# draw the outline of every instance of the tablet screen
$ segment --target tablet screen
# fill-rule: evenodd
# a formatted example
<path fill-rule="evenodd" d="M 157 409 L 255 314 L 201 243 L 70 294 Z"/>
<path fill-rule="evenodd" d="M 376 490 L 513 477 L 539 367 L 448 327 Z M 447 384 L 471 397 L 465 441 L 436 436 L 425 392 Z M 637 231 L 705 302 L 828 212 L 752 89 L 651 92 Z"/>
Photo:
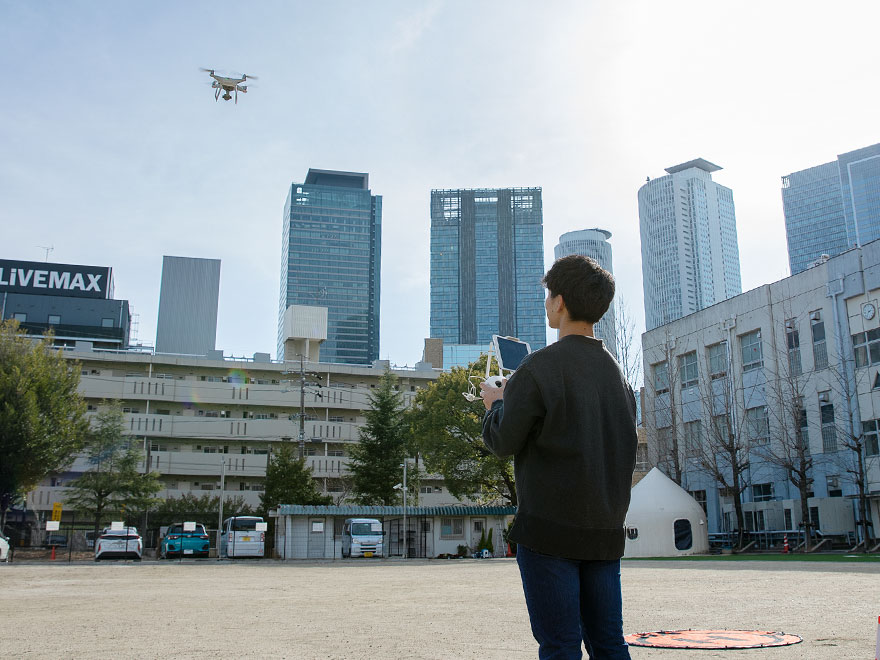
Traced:
<path fill-rule="evenodd" d="M 507 337 L 495 336 L 494 340 L 497 350 L 496 352 L 498 365 L 504 370 L 514 371 L 518 367 L 524 357 L 530 353 L 530 348 L 528 343 L 512 338 Z"/>

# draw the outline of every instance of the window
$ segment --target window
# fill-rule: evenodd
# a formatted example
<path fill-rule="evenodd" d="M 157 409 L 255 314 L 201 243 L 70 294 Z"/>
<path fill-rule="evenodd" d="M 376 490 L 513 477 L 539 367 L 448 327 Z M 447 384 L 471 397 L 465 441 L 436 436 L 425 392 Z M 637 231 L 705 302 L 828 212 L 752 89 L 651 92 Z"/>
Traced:
<path fill-rule="evenodd" d="M 704 511 L 705 514 L 707 514 L 707 496 L 705 490 L 696 490 L 694 491 L 688 491 L 690 495 L 694 498 Z"/>
<path fill-rule="evenodd" d="M 796 430 L 796 438 L 800 446 L 802 446 L 805 454 L 810 454 L 810 449 L 807 414 L 806 410 L 800 401 L 797 413 L 799 420 L 799 426 Z"/>
<path fill-rule="evenodd" d="M 802 368 L 799 339 L 799 332 L 796 324 L 796 320 L 792 319 L 785 322 L 786 332 L 786 337 L 788 356 L 789 376 L 800 376 L 802 373 Z"/>
<path fill-rule="evenodd" d="M 712 424 L 713 442 L 724 445 L 729 442 L 729 438 L 730 432 L 727 413 L 712 417 Z"/>
<path fill-rule="evenodd" d="M 690 352 L 679 357 L 679 368 L 682 388 L 687 388 L 696 386 L 698 381 L 697 362 L 696 352 Z"/>
<path fill-rule="evenodd" d="M 48 314 L 48 324 L 51 325 L 59 325 L 61 322 L 61 316 L 59 315 L 54 315 L 50 314 L 49 316 Z"/>
<path fill-rule="evenodd" d="M 834 408 L 832 403 L 820 403 L 820 414 L 822 427 L 823 449 L 824 452 L 832 452 L 837 451 L 837 444 L 835 423 Z M 820 397 L 827 395 L 827 393 L 820 393 Z"/>
<path fill-rule="evenodd" d="M 727 342 L 721 342 L 708 347 L 708 357 L 710 377 L 716 379 L 725 376 L 728 370 L 727 347 Z"/>
<path fill-rule="evenodd" d="M 441 531 L 440 538 L 463 538 L 464 534 L 464 526 L 462 518 L 441 518 Z"/>
<path fill-rule="evenodd" d="M 102 318 L 102 327 L 105 328 L 111 328 L 115 327 L 114 324 L 114 319 L 112 318 Z"/>
<path fill-rule="evenodd" d="M 856 367 L 864 367 L 869 365 L 880 364 L 880 329 L 874 329 L 872 330 L 852 335 L 852 339 L 854 348 Z"/>
<path fill-rule="evenodd" d="M 684 423 L 684 439 L 686 456 L 691 457 L 699 456 L 702 444 L 702 425 L 701 420 L 697 420 Z"/>
<path fill-rule="evenodd" d="M 433 487 L 431 486 L 421 486 L 420 489 L 420 493 L 425 494 L 429 494 L 433 492 Z"/>
<path fill-rule="evenodd" d="M 842 490 L 840 487 L 840 477 L 837 475 L 826 475 L 826 483 L 827 487 L 828 497 L 842 497 Z"/>
<path fill-rule="evenodd" d="M 824 369 L 828 367 L 828 360 L 826 344 L 826 337 L 824 325 L 818 310 L 810 313 L 811 319 L 811 329 L 813 345 L 814 366 L 816 370 Z"/>
<path fill-rule="evenodd" d="M 754 502 L 758 502 L 771 501 L 773 498 L 773 491 L 771 483 L 766 483 L 762 484 L 756 484 L 752 486 L 752 498 Z"/>
<path fill-rule="evenodd" d="M 740 336 L 742 357 L 743 371 L 748 371 L 760 368 L 763 366 L 761 339 L 760 329 Z"/>
<path fill-rule="evenodd" d="M 880 455 L 880 442 L 878 434 L 878 424 L 880 420 L 872 420 L 862 423 L 865 448 L 865 452 L 867 456 L 876 456 Z"/>
<path fill-rule="evenodd" d="M 343 416 L 329 416 L 327 421 L 337 423 L 345 422 Z"/>
<path fill-rule="evenodd" d="M 668 368 L 667 362 L 666 361 L 653 365 L 655 393 L 659 395 L 669 391 Z"/>
<path fill-rule="evenodd" d="M 675 546 L 677 550 L 687 550 L 691 548 L 693 544 L 693 537 L 691 524 L 688 519 L 679 519 L 674 521 L 674 532 Z"/>
<path fill-rule="evenodd" d="M 26 323 L 27 321 L 27 314 L 25 313 L 18 313 L 18 312 L 13 314 L 13 319 L 21 323 Z"/>
<path fill-rule="evenodd" d="M 657 428 L 657 449 L 658 459 L 662 461 L 670 458 L 672 454 L 671 437 L 671 427 Z"/>
<path fill-rule="evenodd" d="M 746 410 L 746 420 L 749 440 L 752 445 L 765 445 L 769 443 L 769 420 L 766 406 L 761 406 L 752 408 Z"/>

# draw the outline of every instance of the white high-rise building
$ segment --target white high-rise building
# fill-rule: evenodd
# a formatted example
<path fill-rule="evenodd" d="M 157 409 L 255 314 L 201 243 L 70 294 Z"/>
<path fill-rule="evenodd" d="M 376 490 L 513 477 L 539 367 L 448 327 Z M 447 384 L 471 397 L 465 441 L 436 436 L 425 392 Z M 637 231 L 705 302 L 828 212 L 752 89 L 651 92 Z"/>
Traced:
<path fill-rule="evenodd" d="M 568 232 L 560 236 L 559 242 L 554 249 L 555 259 L 574 254 L 583 255 L 591 258 L 598 262 L 601 267 L 613 274 L 611 245 L 608 241 L 612 234 L 607 230 L 596 228 Z M 616 322 L 614 304 L 612 305 L 603 317 L 594 327 L 594 333 L 595 337 L 602 339 L 610 352 L 617 355 L 616 338 Z"/>
<path fill-rule="evenodd" d="M 211 354 L 215 349 L 219 295 L 219 286 L 221 261 L 216 259 L 164 256 L 161 281 L 156 341 L 156 353 L 162 353 L 204 356 Z"/>
<path fill-rule="evenodd" d="M 710 173 L 720 170 L 719 166 L 700 158 L 665 169 L 667 175 L 647 182 L 638 191 L 646 329 L 650 330 L 741 293 L 741 280 L 733 196 L 731 190 L 714 182 Z"/>

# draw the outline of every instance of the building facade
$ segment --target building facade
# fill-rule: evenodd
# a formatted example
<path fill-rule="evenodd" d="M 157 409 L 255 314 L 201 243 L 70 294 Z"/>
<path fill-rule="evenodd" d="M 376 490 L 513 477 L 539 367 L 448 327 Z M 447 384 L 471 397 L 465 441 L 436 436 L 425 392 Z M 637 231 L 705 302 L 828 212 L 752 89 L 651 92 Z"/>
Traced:
<path fill-rule="evenodd" d="M 611 232 L 603 229 L 594 228 L 569 232 L 562 235 L 554 249 L 555 259 L 574 254 L 584 255 L 591 258 L 598 262 L 601 267 L 613 274 L 612 251 L 611 245 L 608 241 L 611 236 Z M 603 340 L 608 350 L 617 355 L 617 341 L 615 309 L 613 303 L 601 320 L 594 325 L 594 335 Z"/>
<path fill-rule="evenodd" d="M 79 342 L 90 342 L 97 348 L 118 350 L 128 348 L 131 322 L 128 300 L 113 300 L 112 268 L 103 267 L 11 260 L 0 260 L 0 320 L 17 319 L 21 329 L 30 334 L 41 335 L 49 329 L 53 332 L 55 346 L 72 346 Z"/>
<path fill-rule="evenodd" d="M 720 167 L 701 158 L 665 169 L 668 175 L 646 182 L 638 192 L 646 328 L 650 330 L 741 293 L 741 280 L 734 204 L 731 190 L 714 182 L 711 175 Z"/>
<path fill-rule="evenodd" d="M 875 539 L 880 525 L 880 324 L 880 240 L 844 253 L 795 276 L 760 287 L 644 333 L 643 348 L 646 383 L 644 417 L 651 461 L 688 490 L 706 508 L 710 533 L 738 530 L 734 495 L 741 491 L 746 531 L 795 533 L 808 521 L 826 536 L 838 536 L 853 542 L 862 539 L 860 493 L 864 493 L 868 506 L 866 517 Z M 806 476 L 803 490 L 794 483 L 800 473 Z M 809 498 L 805 517 L 802 494 Z"/>
<path fill-rule="evenodd" d="M 880 238 L 880 143 L 842 154 L 834 161 L 782 176 L 782 195 L 791 274 L 796 274 L 808 268 L 824 255 L 834 256 L 852 247 L 860 246 Z"/>
<path fill-rule="evenodd" d="M 82 371 L 80 389 L 94 415 L 109 401 L 117 400 L 122 404 L 126 433 L 148 449 L 144 463 L 160 475 L 162 490 L 156 495 L 164 499 L 190 495 L 219 494 L 221 473 L 225 471 L 224 494 L 242 496 L 246 504 L 256 508 L 263 488 L 268 453 L 281 442 L 289 441 L 299 445 L 300 366 L 270 362 L 268 354 L 257 354 L 254 360 L 230 360 L 143 353 L 87 350 L 82 348 L 63 351 L 66 358 L 78 362 Z M 305 407 L 303 451 L 319 490 L 341 504 L 350 493 L 349 453 L 370 408 L 370 396 L 389 364 L 385 360 L 367 366 L 304 362 L 303 368 L 310 374 L 302 399 Z M 78 458 L 66 473 L 51 476 L 27 496 L 27 509 L 36 513 L 51 511 L 54 502 L 64 503 L 68 484 L 89 468 L 86 458 Z M 409 407 L 419 389 L 434 381 L 440 372 L 421 364 L 419 369 L 393 369 L 404 404 Z M 459 502 L 444 489 L 441 476 L 421 475 L 422 504 L 447 505 Z"/>
<path fill-rule="evenodd" d="M 543 276 L 543 229 L 542 192 L 540 188 L 511 188 L 507 189 L 475 189 L 431 190 L 430 303 L 430 337 L 443 339 L 444 347 L 452 345 L 487 346 L 494 334 L 517 337 L 537 349 L 546 345 L 545 318 L 541 280 Z"/>
<path fill-rule="evenodd" d="M 216 337 L 221 260 L 184 257 L 164 256 L 162 269 L 155 352 L 207 356 L 216 349 Z"/>
<path fill-rule="evenodd" d="M 290 305 L 321 306 L 328 308 L 327 337 L 321 346 L 322 362 L 369 365 L 379 355 L 381 235 L 382 197 L 371 194 L 367 173 L 359 173 L 309 169 L 305 182 L 292 185 L 285 204 L 283 225 L 277 357 L 281 359 L 295 359 L 285 353 L 283 333 L 285 312 Z"/>

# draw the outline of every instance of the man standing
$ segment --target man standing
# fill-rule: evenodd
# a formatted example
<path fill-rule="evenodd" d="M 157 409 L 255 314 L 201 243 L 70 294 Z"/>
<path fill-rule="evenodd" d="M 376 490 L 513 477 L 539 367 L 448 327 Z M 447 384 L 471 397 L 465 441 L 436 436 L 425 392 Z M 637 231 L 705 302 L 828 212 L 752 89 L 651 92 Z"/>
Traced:
<path fill-rule="evenodd" d="M 620 563 L 625 543 L 624 517 L 628 508 L 637 443 L 635 397 L 617 361 L 593 335 L 593 326 L 607 310 L 614 296 L 614 277 L 588 257 L 573 255 L 558 259 L 542 280 L 547 292 L 545 307 L 550 327 L 560 330 L 558 341 L 528 356 L 500 389 L 482 384 L 482 397 L 487 410 L 482 431 L 485 445 L 498 456 L 514 456 L 518 509 L 509 538 L 518 544 L 517 557 L 533 634 L 538 642 L 540 659 L 581 658 L 582 639 L 591 659 L 630 658 L 623 636 Z"/>

